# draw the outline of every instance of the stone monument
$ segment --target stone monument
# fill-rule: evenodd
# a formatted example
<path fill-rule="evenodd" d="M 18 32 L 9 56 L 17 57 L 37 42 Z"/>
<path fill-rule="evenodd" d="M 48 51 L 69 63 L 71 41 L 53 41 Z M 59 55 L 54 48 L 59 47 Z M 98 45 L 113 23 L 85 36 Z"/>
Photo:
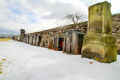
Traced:
<path fill-rule="evenodd" d="M 115 43 L 116 43 L 116 39 L 112 36 L 112 21 L 111 8 L 111 4 L 106 1 L 104 2 L 98 3 L 89 7 L 88 24 L 88 29 L 87 33 L 84 38 L 82 49 L 82 57 L 85 57 L 94 59 L 98 61 L 106 63 L 110 63 L 114 61 L 116 61 L 117 57 L 117 49 Z"/>
<path fill-rule="evenodd" d="M 25 31 L 26 30 L 22 29 L 20 31 L 20 41 L 23 41 L 25 37 Z"/>

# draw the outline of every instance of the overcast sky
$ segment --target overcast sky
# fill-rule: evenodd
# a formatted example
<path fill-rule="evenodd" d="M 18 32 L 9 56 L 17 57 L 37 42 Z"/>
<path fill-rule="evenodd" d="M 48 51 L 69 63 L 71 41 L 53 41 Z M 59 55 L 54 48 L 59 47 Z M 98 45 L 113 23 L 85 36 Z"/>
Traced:
<path fill-rule="evenodd" d="M 19 32 L 20 29 L 23 28 L 27 30 L 27 32 L 32 32 L 39 31 L 51 28 L 58 26 L 62 26 L 69 23 L 69 21 L 65 20 L 64 21 L 64 16 L 66 16 L 68 14 L 78 12 L 78 13 L 80 12 L 85 15 L 87 16 L 88 12 L 88 6 L 89 6 L 96 3 L 102 1 L 106 1 L 104 0 L 0 0 L 0 33 L 6 33 Z M 120 0 L 113 0 L 111 1 L 112 5 L 112 13 L 120 13 Z M 111 0 L 107 0 L 109 1 Z"/>

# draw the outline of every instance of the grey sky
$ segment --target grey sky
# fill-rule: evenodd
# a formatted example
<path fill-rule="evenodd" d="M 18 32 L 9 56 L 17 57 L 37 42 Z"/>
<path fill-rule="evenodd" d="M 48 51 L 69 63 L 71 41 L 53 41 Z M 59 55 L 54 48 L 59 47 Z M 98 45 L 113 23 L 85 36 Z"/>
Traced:
<path fill-rule="evenodd" d="M 67 14 L 78 12 L 79 14 L 79 12 L 87 16 L 88 12 L 88 6 L 89 6 L 96 3 L 105 0 L 0 0 L 0 29 L 0 33 L 8 33 L 8 31 L 13 32 L 11 31 L 16 32 L 14 31 L 18 32 L 21 28 L 23 28 L 27 30 L 27 32 L 32 32 L 39 31 L 51 28 L 58 26 L 59 26 L 70 23 L 70 22 L 63 19 Z M 119 13 L 120 11 L 120 7 L 119 5 L 120 1 L 118 0 L 112 0 L 112 13 Z M 3 31 L 1 31 L 1 30 L 5 30 Z"/>

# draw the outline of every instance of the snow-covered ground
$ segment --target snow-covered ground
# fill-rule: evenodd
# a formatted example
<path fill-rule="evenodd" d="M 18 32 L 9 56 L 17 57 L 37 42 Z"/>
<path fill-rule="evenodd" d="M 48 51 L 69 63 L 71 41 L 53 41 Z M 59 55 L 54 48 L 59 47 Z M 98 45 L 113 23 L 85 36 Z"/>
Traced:
<path fill-rule="evenodd" d="M 1 74 L 0 75 L 0 80 L 120 80 L 120 58 L 118 55 L 118 61 L 111 64 L 105 64 L 97 62 L 96 61 L 84 58 L 80 58 L 82 57 L 79 55 L 66 55 L 59 51 L 56 51 L 50 50 L 46 48 L 37 47 L 28 45 L 28 44 L 23 43 L 10 40 L 11 41 L 5 42 L 0 42 L 0 69 L 1 69 L 3 73 Z M 7 59 L 3 61 L 2 60 L 2 59 Z M 93 64 L 89 64 L 92 62 L 93 62 Z"/>

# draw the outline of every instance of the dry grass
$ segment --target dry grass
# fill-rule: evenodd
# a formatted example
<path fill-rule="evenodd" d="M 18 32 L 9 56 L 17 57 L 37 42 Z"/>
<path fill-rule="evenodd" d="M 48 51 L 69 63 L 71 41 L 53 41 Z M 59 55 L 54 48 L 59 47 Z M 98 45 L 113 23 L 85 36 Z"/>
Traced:
<path fill-rule="evenodd" d="M 12 39 L 10 38 L 0 38 L 0 42 L 3 41 L 8 41 Z"/>
<path fill-rule="evenodd" d="M 0 75 L 3 74 L 3 63 L 4 63 L 8 60 L 5 58 L 0 58 Z"/>

